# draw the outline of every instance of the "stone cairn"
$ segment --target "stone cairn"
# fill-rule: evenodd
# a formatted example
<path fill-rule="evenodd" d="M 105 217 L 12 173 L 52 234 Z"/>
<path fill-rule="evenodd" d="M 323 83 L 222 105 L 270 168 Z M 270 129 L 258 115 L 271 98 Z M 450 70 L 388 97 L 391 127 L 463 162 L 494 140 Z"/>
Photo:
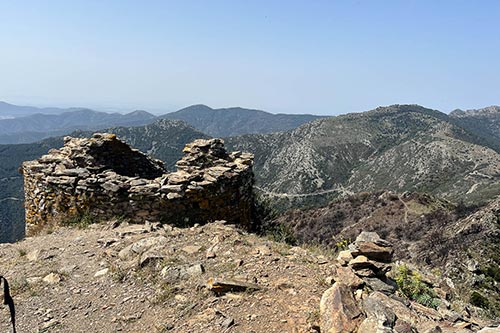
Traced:
<path fill-rule="evenodd" d="M 320 304 L 320 318 L 321 332 L 328 333 L 353 332 L 364 333 L 381 332 L 409 333 L 472 332 L 473 324 L 459 314 L 449 309 L 449 304 L 446 300 L 446 293 L 436 287 L 440 304 L 438 309 L 430 308 L 400 296 L 396 292 L 398 287 L 395 281 L 390 278 L 391 264 L 393 249 L 390 243 L 382 239 L 375 232 L 362 232 L 353 244 L 349 244 L 349 249 L 340 252 L 337 259 L 338 263 L 333 279 L 334 283 L 322 296 Z"/>
<path fill-rule="evenodd" d="M 250 211 L 252 203 L 253 170 L 253 154 L 237 152 L 227 153 L 221 139 L 198 140 L 186 145 L 183 151 L 186 155 L 176 163 L 177 171 L 167 173 L 161 161 L 153 159 L 117 139 L 115 135 L 97 133 L 91 138 L 79 138 L 65 137 L 63 148 L 53 149 L 47 154 L 36 160 L 22 163 L 22 171 L 24 178 L 26 218 L 27 226 L 59 223 L 67 219 L 90 214 L 101 219 L 121 217 L 128 218 L 134 223 L 159 222 L 180 225 L 188 225 L 221 219 L 250 228 Z"/>

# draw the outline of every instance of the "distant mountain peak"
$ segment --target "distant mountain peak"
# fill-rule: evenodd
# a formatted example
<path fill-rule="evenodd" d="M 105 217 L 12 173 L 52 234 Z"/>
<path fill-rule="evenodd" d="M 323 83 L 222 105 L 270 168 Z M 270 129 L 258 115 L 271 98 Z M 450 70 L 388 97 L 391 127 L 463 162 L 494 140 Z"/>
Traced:
<path fill-rule="evenodd" d="M 152 118 L 156 118 L 156 116 L 144 110 L 135 110 L 131 112 L 125 114 L 125 116 L 130 117 L 141 117 L 148 118 L 146 117 Z"/>
<path fill-rule="evenodd" d="M 183 120 L 202 132 L 215 137 L 226 137 L 247 134 L 261 134 L 284 131 L 296 128 L 303 124 L 321 117 L 322 116 L 289 114 L 273 114 L 265 111 L 235 107 L 214 109 L 202 104 L 187 107 L 175 112 L 169 113 L 159 117 L 165 119 L 176 119 Z"/>
<path fill-rule="evenodd" d="M 477 109 L 469 109 L 464 111 L 464 110 L 459 109 L 453 110 L 450 114 L 450 116 L 455 117 L 467 117 L 484 116 L 488 117 L 489 116 L 499 116 L 500 114 L 500 106 L 494 105 L 486 107 Z"/>
<path fill-rule="evenodd" d="M 175 112 L 179 112 L 196 111 L 210 111 L 215 110 L 210 107 L 206 105 L 202 104 L 195 104 L 181 109 Z"/>

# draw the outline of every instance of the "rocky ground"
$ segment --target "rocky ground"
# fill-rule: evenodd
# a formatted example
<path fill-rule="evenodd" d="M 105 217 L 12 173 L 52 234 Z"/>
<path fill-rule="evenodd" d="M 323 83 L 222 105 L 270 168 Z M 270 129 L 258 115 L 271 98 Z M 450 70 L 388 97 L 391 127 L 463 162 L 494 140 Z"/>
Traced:
<path fill-rule="evenodd" d="M 3 275 L 9 279 L 17 309 L 18 332 L 200 332 L 313 332 L 319 321 L 319 304 L 322 293 L 330 286 L 328 282 L 334 266 L 332 258 L 329 254 L 273 242 L 268 239 L 245 233 L 232 226 L 216 223 L 184 229 L 168 227 L 121 225 L 114 228 L 111 223 L 90 226 L 84 229 L 72 228 L 60 228 L 48 234 L 29 238 L 17 244 L 0 244 L 0 265 Z M 7 332 L 9 327 L 8 310 L 4 308 L 0 316 L 0 331 Z"/>
<path fill-rule="evenodd" d="M 115 220 L 100 224 L 65 227 L 44 230 L 46 234 L 28 238 L 17 244 L 0 244 L 0 265 L 2 274 L 9 279 L 17 310 L 17 332 L 256 332 L 330 333 L 351 332 L 435 333 L 444 332 L 499 332 L 498 322 L 477 318 L 468 311 L 468 306 L 458 308 L 448 302 L 449 290 L 446 279 L 432 274 L 422 274 L 414 266 L 392 261 L 394 250 L 392 244 L 373 232 L 362 232 L 353 243 L 341 245 L 346 249 L 337 253 L 315 246 L 295 247 L 242 231 L 221 221 L 185 228 L 157 224 L 131 225 Z M 0 314 L 0 331 L 9 332 L 9 311 L 4 307 Z"/>

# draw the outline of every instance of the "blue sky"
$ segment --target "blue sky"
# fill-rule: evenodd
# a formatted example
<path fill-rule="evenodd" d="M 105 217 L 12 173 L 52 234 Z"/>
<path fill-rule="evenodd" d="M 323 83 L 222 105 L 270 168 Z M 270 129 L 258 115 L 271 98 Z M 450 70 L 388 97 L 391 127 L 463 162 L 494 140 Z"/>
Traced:
<path fill-rule="evenodd" d="M 266 110 L 271 112 L 337 114 L 372 109 L 378 106 L 399 103 L 415 103 L 444 111 L 460 108 L 475 108 L 500 103 L 500 1 L 385 1 L 237 1 L 111 1 L 8 1 L 0 0 L 0 100 L 18 104 L 53 106 L 85 106 L 103 109 L 170 111 L 192 104 L 202 103 L 215 107 L 239 106 Z"/>

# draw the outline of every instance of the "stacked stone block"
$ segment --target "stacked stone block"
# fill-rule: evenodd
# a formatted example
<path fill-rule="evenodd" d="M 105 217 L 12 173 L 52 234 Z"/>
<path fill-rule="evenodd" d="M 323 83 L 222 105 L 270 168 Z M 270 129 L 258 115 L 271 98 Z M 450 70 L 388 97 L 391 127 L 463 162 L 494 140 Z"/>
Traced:
<path fill-rule="evenodd" d="M 115 135 L 98 133 L 89 139 L 66 137 L 64 146 L 60 149 L 54 149 L 37 160 L 25 162 L 22 167 L 24 178 L 26 218 L 27 226 L 59 223 L 76 216 L 90 214 L 102 219 L 121 217 L 128 218 L 134 222 L 156 221 L 180 225 L 188 225 L 220 219 L 224 219 L 247 228 L 251 228 L 250 211 L 252 203 L 253 166 L 253 154 L 237 152 L 229 153 L 225 150 L 222 139 L 196 140 L 184 147 L 185 156 L 177 162 L 177 172 L 167 173 L 161 161 L 153 159 L 117 139 Z"/>

